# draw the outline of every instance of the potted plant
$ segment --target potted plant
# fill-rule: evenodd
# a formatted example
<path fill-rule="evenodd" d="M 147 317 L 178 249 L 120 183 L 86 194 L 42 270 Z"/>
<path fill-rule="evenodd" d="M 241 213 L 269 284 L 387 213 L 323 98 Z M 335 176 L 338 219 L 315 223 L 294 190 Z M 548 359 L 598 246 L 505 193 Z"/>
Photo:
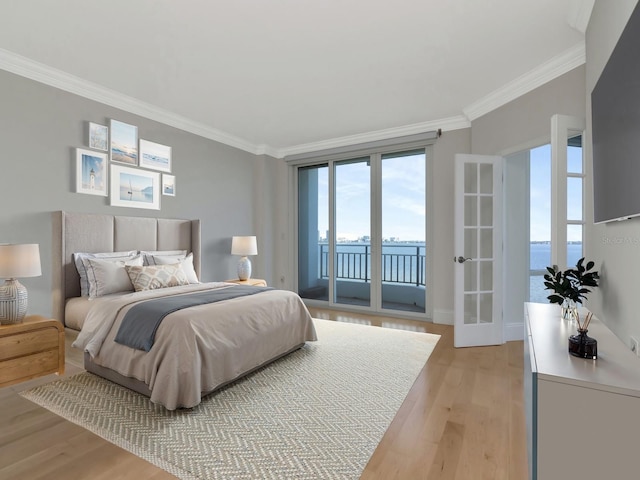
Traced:
<path fill-rule="evenodd" d="M 575 318 L 577 313 L 577 304 L 581 304 L 586 299 L 592 288 L 598 287 L 599 275 L 597 271 L 593 271 L 595 264 L 592 260 L 584 264 L 585 259 L 583 256 L 576 264 L 575 268 L 571 268 L 561 271 L 555 266 L 546 268 L 548 273 L 544 275 L 544 281 L 545 289 L 554 291 L 547 297 L 550 303 L 555 303 L 561 305 L 563 318 Z"/>

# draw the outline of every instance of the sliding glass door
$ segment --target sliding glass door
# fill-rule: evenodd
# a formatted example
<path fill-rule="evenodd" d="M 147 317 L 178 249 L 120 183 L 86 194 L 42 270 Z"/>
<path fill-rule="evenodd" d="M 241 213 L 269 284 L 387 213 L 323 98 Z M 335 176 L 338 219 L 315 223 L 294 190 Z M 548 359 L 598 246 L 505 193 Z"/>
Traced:
<path fill-rule="evenodd" d="M 382 308 L 386 309 L 421 312 L 425 313 L 426 257 L 426 166 L 424 149 L 421 150 L 387 154 L 381 156 L 381 211 L 382 215 L 381 284 Z"/>
<path fill-rule="evenodd" d="M 328 164 L 298 168 L 298 293 L 303 298 L 323 300 L 329 300 L 329 286 L 328 282 L 329 274 L 328 264 L 329 252 L 328 247 L 329 223 L 329 199 Z"/>
<path fill-rule="evenodd" d="M 371 306 L 371 178 L 369 157 L 334 162 L 335 206 L 334 210 L 335 252 L 334 256 L 335 274 L 333 279 L 335 287 L 333 299 L 334 303 L 367 306 Z"/>
<path fill-rule="evenodd" d="M 372 153 L 365 156 L 332 159 L 324 163 L 297 167 L 298 201 L 298 292 L 302 298 L 325 301 L 331 305 L 347 305 L 351 308 L 410 312 L 414 315 L 423 315 L 427 312 L 428 250 L 426 239 L 426 200 L 427 158 L 424 148 L 403 151 Z"/>

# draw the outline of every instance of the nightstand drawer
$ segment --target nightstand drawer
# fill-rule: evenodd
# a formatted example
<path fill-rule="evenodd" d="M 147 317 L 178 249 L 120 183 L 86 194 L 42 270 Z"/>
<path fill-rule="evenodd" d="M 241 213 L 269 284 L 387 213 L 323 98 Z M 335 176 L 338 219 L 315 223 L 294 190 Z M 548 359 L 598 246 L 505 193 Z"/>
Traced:
<path fill-rule="evenodd" d="M 59 357 L 57 349 L 11 359 L 0 363 L 0 386 L 6 383 L 14 383 L 20 380 L 26 380 L 38 376 L 58 372 L 59 364 Z"/>
<path fill-rule="evenodd" d="M 35 352 L 53 349 L 57 349 L 59 340 L 59 331 L 55 328 L 44 328 L 33 330 L 3 337 L 0 337 L 0 361 L 31 354 Z"/>

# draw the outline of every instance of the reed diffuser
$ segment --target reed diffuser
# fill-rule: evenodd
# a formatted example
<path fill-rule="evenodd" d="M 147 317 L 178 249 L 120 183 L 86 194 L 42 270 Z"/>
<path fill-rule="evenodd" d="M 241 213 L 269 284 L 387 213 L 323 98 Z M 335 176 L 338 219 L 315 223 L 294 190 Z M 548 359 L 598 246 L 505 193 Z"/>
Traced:
<path fill-rule="evenodd" d="M 589 325 L 591 321 L 593 314 L 592 312 L 588 312 L 583 322 L 581 324 L 579 313 L 576 313 L 576 320 L 578 327 L 578 335 L 570 335 L 568 342 L 568 349 L 570 354 L 582 358 L 593 359 L 597 359 L 597 341 L 593 338 L 587 335 Z"/>

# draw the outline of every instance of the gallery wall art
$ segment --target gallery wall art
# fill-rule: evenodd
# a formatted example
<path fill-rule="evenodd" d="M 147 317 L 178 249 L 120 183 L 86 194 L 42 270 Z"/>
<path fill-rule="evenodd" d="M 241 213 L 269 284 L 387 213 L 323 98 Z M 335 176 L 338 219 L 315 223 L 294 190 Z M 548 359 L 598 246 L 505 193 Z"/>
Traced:
<path fill-rule="evenodd" d="M 76 148 L 76 192 L 80 193 L 103 196 L 107 196 L 107 186 L 108 182 L 107 165 L 107 154 L 85 149 Z"/>
<path fill-rule="evenodd" d="M 176 178 L 172 173 L 172 147 L 138 137 L 138 127 L 115 119 L 109 119 L 108 126 L 89 121 L 87 127 L 88 135 L 87 144 L 89 148 L 75 148 L 76 192 L 110 197 L 109 204 L 113 206 L 159 210 L 161 196 L 175 197 Z"/>
<path fill-rule="evenodd" d="M 113 206 L 118 206 L 160 210 L 160 173 L 125 166 L 112 164 L 110 171 L 111 178 L 110 203 Z"/>

